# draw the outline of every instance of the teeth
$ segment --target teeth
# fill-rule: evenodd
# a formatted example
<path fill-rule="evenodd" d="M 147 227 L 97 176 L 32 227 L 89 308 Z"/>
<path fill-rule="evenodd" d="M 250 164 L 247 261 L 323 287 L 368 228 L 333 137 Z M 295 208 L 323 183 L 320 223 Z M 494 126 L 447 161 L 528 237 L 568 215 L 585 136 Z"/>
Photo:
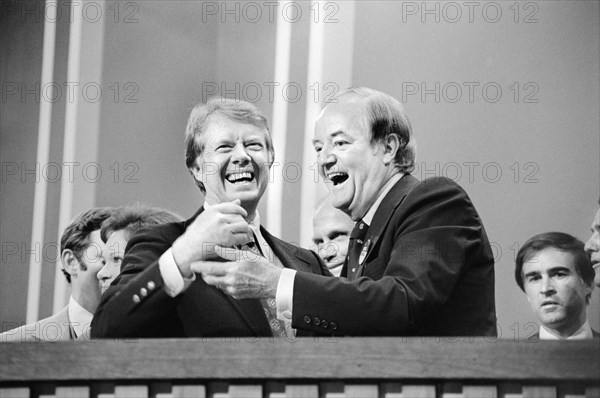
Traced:
<path fill-rule="evenodd" d="M 246 179 L 247 180 L 252 180 L 252 174 L 249 172 L 243 172 L 239 173 L 235 173 L 228 176 L 227 179 L 230 182 L 237 182 L 237 181 Z"/>
<path fill-rule="evenodd" d="M 338 172 L 332 172 L 334 173 L 330 173 L 326 176 L 331 180 L 333 178 L 337 177 L 341 177 L 345 175 L 344 173 Z"/>

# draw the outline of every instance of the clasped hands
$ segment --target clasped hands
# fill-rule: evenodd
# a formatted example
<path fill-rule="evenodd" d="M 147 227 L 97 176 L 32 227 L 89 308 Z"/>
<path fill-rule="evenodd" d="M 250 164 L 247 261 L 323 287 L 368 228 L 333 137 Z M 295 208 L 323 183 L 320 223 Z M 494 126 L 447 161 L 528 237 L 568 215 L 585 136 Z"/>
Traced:
<path fill-rule="evenodd" d="M 212 205 L 205 205 L 204 211 L 189 225 L 184 234 L 179 237 L 173 244 L 172 248 L 173 256 L 183 276 L 189 278 L 194 273 L 200 274 L 206 283 L 219 289 L 237 299 L 274 297 L 281 272 L 280 268 L 272 264 L 265 258 L 249 250 L 239 249 L 253 240 L 253 232 L 245 219 L 247 212 L 240 205 L 240 200 Z"/>

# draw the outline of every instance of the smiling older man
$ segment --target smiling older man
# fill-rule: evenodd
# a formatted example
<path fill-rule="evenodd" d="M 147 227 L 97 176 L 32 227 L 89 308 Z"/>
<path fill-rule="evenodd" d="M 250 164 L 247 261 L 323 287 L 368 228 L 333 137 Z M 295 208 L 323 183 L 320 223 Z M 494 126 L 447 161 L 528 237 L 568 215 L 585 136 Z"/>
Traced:
<path fill-rule="evenodd" d="M 494 261 L 490 245 L 480 218 L 471 201 L 463 189 L 447 178 L 432 178 L 420 181 L 409 174 L 414 168 L 415 152 L 410 124 L 400 103 L 389 95 L 366 88 L 352 88 L 342 92 L 323 110 L 316 123 L 313 142 L 321 175 L 325 178 L 335 206 L 350 216 L 357 223 L 350 237 L 347 263 L 341 273 L 342 278 L 331 278 L 288 270 L 277 269 L 267 264 L 252 264 L 230 256 L 233 261 L 226 263 L 206 262 L 193 266 L 208 283 L 223 286 L 227 292 L 238 298 L 276 296 L 279 317 L 292 320 L 293 327 L 312 331 L 348 335 L 496 336 L 496 326 L 494 290 Z"/>
<path fill-rule="evenodd" d="M 254 106 L 246 102 L 224 99 L 216 99 L 192 109 L 186 130 L 186 163 L 198 186 L 205 194 L 205 203 L 192 218 L 184 222 L 167 224 L 141 229 L 130 239 L 121 268 L 122 272 L 105 293 L 92 325 L 92 337 L 185 337 L 270 336 L 293 338 L 295 331 L 291 329 L 291 324 L 277 319 L 274 299 L 262 295 L 259 299 L 235 300 L 220 290 L 221 286 L 210 286 L 201 278 L 196 278 L 190 267 L 195 262 L 216 257 L 215 251 L 237 247 L 245 260 L 257 264 L 265 263 L 278 269 L 289 268 L 298 271 L 328 275 L 328 270 L 316 254 L 279 240 L 261 226 L 257 206 L 268 184 L 269 171 L 274 159 L 273 147 L 266 119 Z"/>

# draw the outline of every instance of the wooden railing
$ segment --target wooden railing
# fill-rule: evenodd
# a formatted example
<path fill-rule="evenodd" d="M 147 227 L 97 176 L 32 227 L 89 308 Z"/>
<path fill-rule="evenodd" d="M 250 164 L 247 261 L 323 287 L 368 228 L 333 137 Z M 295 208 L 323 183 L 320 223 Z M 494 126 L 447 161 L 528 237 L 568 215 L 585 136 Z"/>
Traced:
<path fill-rule="evenodd" d="M 496 397 L 509 398 L 532 397 L 552 398 L 600 397 L 600 341 L 556 342 L 516 342 L 507 340 L 411 338 L 306 338 L 293 341 L 262 339 L 166 339 L 56 343 L 0 343 L 0 396 L 4 398 L 33 397 L 37 398 L 68 397 L 110 398 L 115 397 L 208 397 L 215 398 L 238 397 L 296 398 L 305 397 L 325 398 L 364 397 L 382 398 L 421 397 L 457 398 L 462 397 Z"/>

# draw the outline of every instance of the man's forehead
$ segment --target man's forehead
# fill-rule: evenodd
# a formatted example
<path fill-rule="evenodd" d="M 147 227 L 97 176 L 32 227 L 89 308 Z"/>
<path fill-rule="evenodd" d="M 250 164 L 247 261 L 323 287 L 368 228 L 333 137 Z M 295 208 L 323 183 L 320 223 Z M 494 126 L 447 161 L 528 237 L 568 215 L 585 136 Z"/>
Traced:
<path fill-rule="evenodd" d="M 523 272 L 527 274 L 527 270 L 532 270 L 546 271 L 561 268 L 566 268 L 574 271 L 575 269 L 574 261 L 575 259 L 572 253 L 552 248 L 547 248 L 534 254 L 531 258 L 524 262 L 523 267 Z"/>
<path fill-rule="evenodd" d="M 349 127 L 354 127 L 359 128 L 363 115 L 363 109 L 358 102 L 341 102 L 328 105 L 322 112 L 316 122 L 315 127 L 315 136 L 313 141 L 321 139 L 327 136 L 331 136 L 341 132 L 346 132 Z"/>

